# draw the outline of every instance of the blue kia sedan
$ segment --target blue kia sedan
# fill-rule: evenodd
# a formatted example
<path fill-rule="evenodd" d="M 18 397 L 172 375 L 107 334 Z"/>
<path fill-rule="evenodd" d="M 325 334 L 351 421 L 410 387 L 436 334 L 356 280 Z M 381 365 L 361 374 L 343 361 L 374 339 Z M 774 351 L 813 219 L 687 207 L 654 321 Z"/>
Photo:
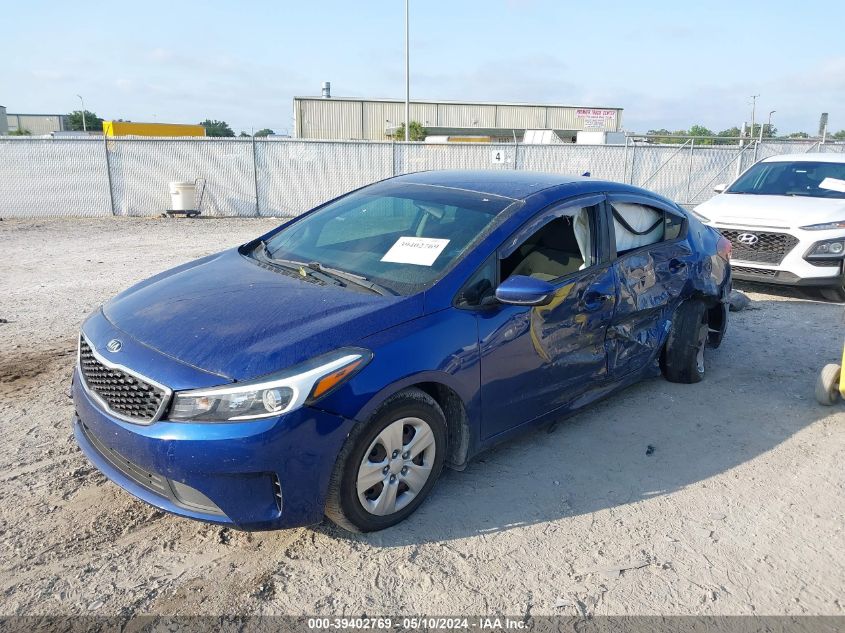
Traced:
<path fill-rule="evenodd" d="M 311 210 L 247 244 L 165 271 L 119 294 L 87 318 L 80 333 L 78 363 L 73 376 L 74 432 L 81 449 L 106 476 L 138 498 L 175 514 L 247 530 L 286 528 L 319 522 L 325 516 L 349 531 L 374 531 L 396 524 L 418 509 L 446 465 L 460 471 L 475 454 L 535 425 L 552 422 L 642 378 L 662 373 L 671 381 L 693 383 L 705 374 L 705 346 L 719 346 L 727 325 L 731 243 L 671 201 L 630 185 L 521 171 L 432 171 L 396 177 L 356 190 Z"/>

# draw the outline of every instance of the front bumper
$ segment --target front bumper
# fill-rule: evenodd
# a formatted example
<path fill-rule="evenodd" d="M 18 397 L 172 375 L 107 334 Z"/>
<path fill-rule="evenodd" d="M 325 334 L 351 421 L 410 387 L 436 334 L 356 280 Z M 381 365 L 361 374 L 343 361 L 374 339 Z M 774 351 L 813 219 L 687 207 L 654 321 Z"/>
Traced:
<path fill-rule="evenodd" d="M 328 482 L 338 453 L 354 422 L 307 406 L 279 417 L 239 423 L 182 423 L 159 421 L 147 426 L 122 421 L 105 413 L 85 390 L 76 372 L 72 391 L 76 412 L 73 423 L 76 439 L 85 454 L 109 479 L 140 499 L 168 512 L 195 519 L 229 525 L 242 530 L 262 530 L 294 527 L 316 523 L 322 519 Z"/>
<path fill-rule="evenodd" d="M 825 261 L 809 261 L 804 257 L 817 242 L 844 237 L 841 229 L 822 231 L 809 231 L 795 227 L 789 228 L 775 228 L 736 224 L 714 224 L 715 229 L 722 231 L 757 233 L 780 233 L 791 236 L 798 242 L 776 263 L 744 259 L 735 252 L 731 264 L 734 279 L 772 284 L 795 286 L 830 287 L 842 285 L 843 273 L 842 262 L 837 260 Z"/>

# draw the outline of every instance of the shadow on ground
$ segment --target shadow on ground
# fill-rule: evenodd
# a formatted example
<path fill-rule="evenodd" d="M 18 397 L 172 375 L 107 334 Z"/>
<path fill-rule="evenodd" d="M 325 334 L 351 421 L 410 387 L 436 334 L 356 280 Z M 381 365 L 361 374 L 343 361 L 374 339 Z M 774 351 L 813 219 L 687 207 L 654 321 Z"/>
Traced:
<path fill-rule="evenodd" d="M 721 349 L 708 351 L 708 375 L 702 383 L 691 385 L 672 384 L 660 379 L 649 380 L 620 392 L 560 423 L 552 433 L 540 428 L 477 457 L 463 473 L 446 471 L 428 501 L 404 523 L 379 533 L 347 537 L 384 547 L 457 539 L 595 512 L 658 497 L 707 480 L 762 455 L 831 412 L 813 401 L 813 385 L 817 370 L 841 352 L 840 333 L 830 339 L 830 325 L 839 322 L 840 305 L 801 301 L 811 324 L 794 323 L 801 336 L 784 335 L 785 310 L 797 302 L 757 300 L 749 311 L 733 314 L 729 333 Z M 344 539 L 348 535 L 326 523 L 316 529 Z M 818 358 L 808 352 L 807 346 L 819 348 Z"/>

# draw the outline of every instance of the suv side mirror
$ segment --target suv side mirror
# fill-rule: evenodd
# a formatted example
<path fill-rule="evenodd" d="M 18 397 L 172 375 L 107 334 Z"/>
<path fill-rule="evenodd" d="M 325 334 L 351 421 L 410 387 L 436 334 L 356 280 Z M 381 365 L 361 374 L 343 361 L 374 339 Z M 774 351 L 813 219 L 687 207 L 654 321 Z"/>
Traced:
<path fill-rule="evenodd" d="M 713 191 L 717 193 L 723 193 L 726 189 L 728 185 L 724 183 L 720 184 L 718 184 L 714 186 Z"/>
<path fill-rule="evenodd" d="M 556 288 L 548 282 L 530 277 L 519 275 L 515 275 L 508 278 L 497 287 L 495 293 L 496 299 L 503 304 L 530 306 L 539 306 L 548 304 L 551 300 Z"/>

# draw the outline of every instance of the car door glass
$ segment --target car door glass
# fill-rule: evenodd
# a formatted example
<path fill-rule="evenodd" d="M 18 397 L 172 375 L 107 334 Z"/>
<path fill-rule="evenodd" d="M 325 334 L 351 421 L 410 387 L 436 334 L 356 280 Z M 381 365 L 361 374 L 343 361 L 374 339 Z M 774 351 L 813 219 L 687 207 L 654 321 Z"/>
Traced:
<path fill-rule="evenodd" d="M 523 275 L 547 281 L 554 280 L 587 268 L 595 264 L 595 242 L 593 230 L 596 206 L 580 208 L 576 207 L 567 210 L 567 214 L 549 221 L 523 241 L 510 255 L 501 261 L 501 279 L 504 280 L 513 275 Z"/>

